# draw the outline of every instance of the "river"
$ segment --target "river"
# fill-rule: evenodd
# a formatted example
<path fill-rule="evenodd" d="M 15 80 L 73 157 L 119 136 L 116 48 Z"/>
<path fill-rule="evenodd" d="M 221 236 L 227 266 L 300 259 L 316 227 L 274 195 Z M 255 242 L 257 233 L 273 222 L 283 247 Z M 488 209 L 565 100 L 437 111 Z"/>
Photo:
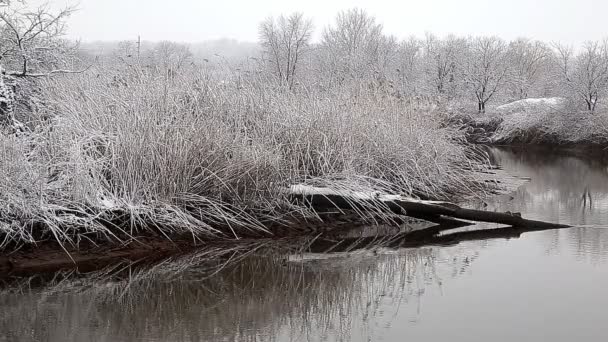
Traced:
<path fill-rule="evenodd" d="M 608 334 L 608 164 L 596 158 L 575 156 L 542 150 L 519 150 L 491 149 L 492 159 L 507 172 L 530 180 L 513 194 L 501 195 L 475 205 L 488 210 L 521 212 L 524 217 L 574 225 L 574 228 L 525 233 L 515 237 L 465 241 L 447 246 L 430 246 L 418 248 L 374 248 L 323 254 L 289 252 L 270 246 L 247 246 L 244 251 L 207 251 L 144 268 L 133 268 L 123 265 L 84 277 L 63 273 L 52 279 L 26 279 L 0 291 L 0 341 L 383 341 L 607 341 Z M 222 253 L 222 261 L 212 266 L 203 261 Z M 466 229 L 488 229 L 487 225 Z"/>

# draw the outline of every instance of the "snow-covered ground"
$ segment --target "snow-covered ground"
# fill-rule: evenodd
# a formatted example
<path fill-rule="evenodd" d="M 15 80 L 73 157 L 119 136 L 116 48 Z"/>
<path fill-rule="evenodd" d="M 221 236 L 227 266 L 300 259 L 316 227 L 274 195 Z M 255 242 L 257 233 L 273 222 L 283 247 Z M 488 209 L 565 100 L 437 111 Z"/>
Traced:
<path fill-rule="evenodd" d="M 566 99 L 559 97 L 551 97 L 549 98 L 529 98 L 516 101 L 512 102 L 496 107 L 496 111 L 501 114 L 511 114 L 521 112 L 542 112 L 550 110 L 551 111 L 561 110 L 565 108 L 566 103 Z"/>
<path fill-rule="evenodd" d="M 517 141 L 544 143 L 587 143 L 591 142 L 604 143 L 608 134 L 608 113 L 601 110 L 591 113 L 571 107 L 565 98 L 556 97 L 548 98 L 532 98 L 516 101 L 496 107 L 493 111 L 489 112 L 486 119 L 498 119 L 500 123 L 489 141 L 507 143 Z"/>

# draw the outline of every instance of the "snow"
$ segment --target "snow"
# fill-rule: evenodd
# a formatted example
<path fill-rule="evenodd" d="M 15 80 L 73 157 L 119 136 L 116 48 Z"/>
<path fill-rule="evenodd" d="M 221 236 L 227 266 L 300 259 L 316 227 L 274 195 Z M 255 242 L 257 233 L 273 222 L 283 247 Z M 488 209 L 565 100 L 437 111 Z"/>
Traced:
<path fill-rule="evenodd" d="M 99 194 L 97 199 L 98 201 L 98 205 L 103 209 L 107 209 L 105 210 L 112 209 L 113 209 L 117 207 L 117 205 L 115 201 L 111 199 L 106 196 L 100 195 Z"/>
<path fill-rule="evenodd" d="M 495 142 L 508 142 L 519 139 L 526 139 L 527 134 L 532 133 L 548 136 L 560 136 L 565 141 L 564 137 L 570 135 L 572 124 L 572 114 L 567 107 L 567 100 L 560 97 L 553 97 L 549 98 L 533 98 L 525 99 L 513 102 L 497 107 L 495 111 L 492 115 L 501 119 L 500 125 L 490 139 Z"/>
<path fill-rule="evenodd" d="M 116 207 L 116 205 L 112 200 L 106 199 L 102 199 L 101 201 L 101 205 L 105 208 L 110 209 Z"/>
<path fill-rule="evenodd" d="M 317 187 L 301 184 L 296 185 L 292 185 L 289 190 L 290 194 L 307 195 L 317 195 L 326 196 L 333 195 L 346 197 L 361 200 L 378 200 L 383 202 L 404 201 L 428 204 L 446 204 L 446 202 L 440 201 L 420 200 L 399 195 L 389 194 L 385 194 L 378 191 L 363 192 L 361 191 L 337 190 L 325 187 Z"/>
<path fill-rule="evenodd" d="M 322 196 L 335 195 L 353 197 L 361 199 L 371 199 L 376 198 L 381 194 L 378 192 L 364 192 L 360 191 L 338 190 L 333 189 L 325 187 L 318 187 L 301 184 L 296 185 L 292 185 L 289 192 L 293 194 L 308 195 L 324 195 Z"/>
<path fill-rule="evenodd" d="M 557 110 L 562 109 L 565 105 L 566 99 L 559 97 L 552 97 L 548 98 L 529 98 L 516 101 L 512 102 L 496 107 L 496 111 L 504 114 L 508 113 L 525 112 L 535 112 L 549 110 Z"/>

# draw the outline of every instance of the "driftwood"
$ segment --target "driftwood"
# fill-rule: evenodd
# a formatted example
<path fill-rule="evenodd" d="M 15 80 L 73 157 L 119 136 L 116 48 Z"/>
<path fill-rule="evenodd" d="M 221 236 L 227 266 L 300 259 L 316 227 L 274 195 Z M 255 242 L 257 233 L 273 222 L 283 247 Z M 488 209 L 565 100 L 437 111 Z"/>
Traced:
<path fill-rule="evenodd" d="M 467 225 L 462 220 L 477 222 L 485 222 L 502 224 L 518 228 L 539 229 L 564 228 L 569 227 L 568 225 L 525 219 L 519 213 L 501 212 L 493 212 L 463 208 L 455 204 L 447 202 L 418 200 L 397 195 L 384 195 L 377 193 L 339 192 L 324 188 L 319 188 L 304 186 L 294 186 L 289 190 L 293 200 L 303 202 L 319 211 L 340 209 L 345 210 L 364 210 L 368 208 L 379 208 L 393 213 L 426 220 L 441 225 L 448 223 Z"/>

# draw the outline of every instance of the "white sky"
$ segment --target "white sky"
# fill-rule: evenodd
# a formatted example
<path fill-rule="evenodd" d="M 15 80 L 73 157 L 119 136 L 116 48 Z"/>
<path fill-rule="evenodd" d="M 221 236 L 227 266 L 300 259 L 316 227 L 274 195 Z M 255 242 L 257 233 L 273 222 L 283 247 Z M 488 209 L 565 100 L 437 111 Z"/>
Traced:
<path fill-rule="evenodd" d="M 313 18 L 318 36 L 323 27 L 330 23 L 338 11 L 359 6 L 374 15 L 384 25 L 386 33 L 402 38 L 413 35 L 421 37 L 428 31 L 441 36 L 450 33 L 461 35 L 497 35 L 509 40 L 523 36 L 546 41 L 560 41 L 571 44 L 608 37 L 608 0 L 505 0 L 499 1 L 477 0 L 304 0 L 297 1 L 281 0 L 198 0 L 147 0 L 143 1 L 127 0 L 79 0 L 79 10 L 69 22 L 70 37 L 86 41 L 99 40 L 120 40 L 135 39 L 140 34 L 144 40 L 172 40 L 186 42 L 194 42 L 220 38 L 233 38 L 245 41 L 257 41 L 257 24 L 267 16 L 300 11 Z M 53 6 L 64 4 L 69 0 L 49 0 Z"/>

